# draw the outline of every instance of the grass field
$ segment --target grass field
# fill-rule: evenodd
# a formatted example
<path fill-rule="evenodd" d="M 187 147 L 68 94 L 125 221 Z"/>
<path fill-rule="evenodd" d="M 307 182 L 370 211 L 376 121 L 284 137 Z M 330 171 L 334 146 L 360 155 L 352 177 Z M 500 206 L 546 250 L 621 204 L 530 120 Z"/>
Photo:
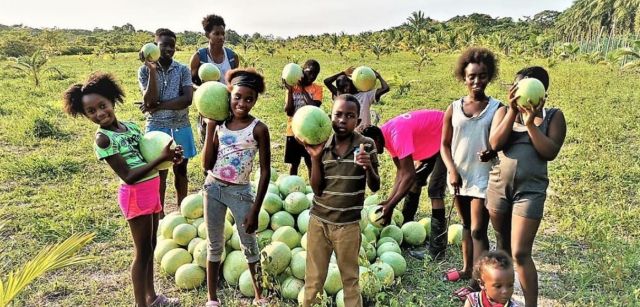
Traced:
<path fill-rule="evenodd" d="M 97 70 L 112 72 L 121 80 L 127 94 L 126 104 L 117 108 L 118 119 L 144 123 L 144 118 L 132 102 L 141 99 L 135 72 L 140 64 L 133 54 L 119 54 L 116 60 L 97 58 L 89 61 L 76 57 L 54 57 L 50 64 L 61 69 L 69 78 L 61 81 L 47 75 L 39 89 L 24 77 L 11 69 L 0 69 L 0 216 L 10 221 L 0 234 L 4 239 L 0 247 L 0 276 L 23 264 L 44 245 L 61 241 L 73 233 L 88 231 L 97 233 L 96 240 L 81 253 L 95 256 L 95 260 L 87 264 L 54 272 L 38 280 L 24 291 L 15 302 L 15 306 L 130 306 L 134 302 L 129 270 L 133 249 L 128 228 L 116 203 L 117 178 L 107 165 L 96 161 L 91 145 L 96 126 L 87 120 L 70 118 L 61 112 L 61 93 L 72 83 L 82 82 L 90 72 Z M 640 78 L 635 74 L 612 71 L 605 67 L 576 62 L 561 62 L 550 69 L 551 83 L 548 106 L 561 107 L 567 120 L 568 132 L 565 144 L 557 159 L 549 164 L 551 184 L 544 217 L 534 248 L 534 258 L 540 270 L 540 305 L 574 306 L 597 305 L 630 306 L 640 301 L 640 201 L 640 108 Z M 452 73 L 456 54 L 434 55 L 434 65 L 423 68 L 419 74 L 412 63 L 413 55 L 401 53 L 383 56 L 379 61 L 372 57 L 362 59 L 354 54 L 344 57 L 318 52 L 261 56 L 256 65 L 267 78 L 267 90 L 254 109 L 255 115 L 265 121 L 270 128 L 273 148 L 273 165 L 282 173 L 288 169 L 282 162 L 286 117 L 282 110 L 285 92 L 279 85 L 280 69 L 293 58 L 303 61 L 308 58 L 316 58 L 322 65 L 319 80 L 351 65 L 367 64 L 376 69 L 389 81 L 397 72 L 406 80 L 415 80 L 408 95 L 397 96 L 395 86 L 374 108 L 382 115 L 382 122 L 403 112 L 421 108 L 445 109 L 451 101 L 466 94 L 464 87 L 455 80 Z M 459 248 L 450 248 L 446 262 L 438 263 L 409 260 L 409 271 L 392 289 L 379 294 L 375 301 L 377 306 L 460 306 L 458 302 L 451 300 L 448 294 L 462 284 L 446 284 L 439 280 L 441 271 L 461 263 Z M 501 100 L 506 99 L 507 87 L 518 69 L 533 64 L 546 65 L 546 60 L 519 60 L 500 58 L 500 75 L 486 91 Z M 176 289 L 171 279 L 157 275 L 157 288 L 164 293 L 181 298 L 184 306 L 202 306 L 206 300 L 206 290 L 182 291 Z M 203 182 L 198 155 L 189 165 L 190 191 L 197 191 Z M 389 192 L 393 181 L 394 167 L 386 155 L 382 160 L 382 192 Z M 249 304 L 236 290 L 224 289 L 224 301 L 230 306 Z M 430 210 L 424 195 L 418 215 L 423 216 Z M 176 59 L 183 63 L 187 62 L 191 52 L 177 52 Z M 331 95 L 325 90 L 323 107 L 329 109 Z M 294 305 L 273 297 L 273 306 Z M 174 189 L 168 188 L 169 203 L 174 203 Z"/>

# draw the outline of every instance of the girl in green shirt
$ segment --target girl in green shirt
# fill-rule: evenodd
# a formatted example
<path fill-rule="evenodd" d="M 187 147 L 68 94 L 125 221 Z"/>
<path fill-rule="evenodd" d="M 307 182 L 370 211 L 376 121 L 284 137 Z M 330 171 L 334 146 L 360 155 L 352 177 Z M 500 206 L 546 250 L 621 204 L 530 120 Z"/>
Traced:
<path fill-rule="evenodd" d="M 136 306 L 160 306 L 178 303 L 176 299 L 170 299 L 162 295 L 156 295 L 153 283 L 153 259 L 159 215 L 162 210 L 159 194 L 159 178 L 155 169 L 161 162 L 172 161 L 178 164 L 182 159 L 182 148 L 178 146 L 172 150 L 169 143 L 162 151 L 160 157 L 152 161 L 145 161 L 140 152 L 139 143 L 142 136 L 140 129 L 135 123 L 117 121 L 115 114 L 115 104 L 123 102 L 124 92 L 112 75 L 104 73 L 93 73 L 84 84 L 73 84 L 64 94 L 63 105 L 65 112 L 75 117 L 82 115 L 99 126 L 95 136 L 94 148 L 98 159 L 106 161 L 122 181 L 118 195 L 118 200 L 123 213 L 129 224 L 135 247 L 135 254 L 131 269 Z"/>

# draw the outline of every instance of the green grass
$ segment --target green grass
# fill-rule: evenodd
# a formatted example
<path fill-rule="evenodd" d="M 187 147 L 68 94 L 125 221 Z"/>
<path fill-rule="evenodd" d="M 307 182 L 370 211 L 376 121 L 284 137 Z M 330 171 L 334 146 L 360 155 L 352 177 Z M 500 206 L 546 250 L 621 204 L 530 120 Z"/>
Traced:
<path fill-rule="evenodd" d="M 55 57 L 50 64 L 59 67 L 69 78 L 62 80 L 46 75 L 40 88 L 35 88 L 27 78 L 12 70 L 0 70 L 0 216 L 7 217 L 8 224 L 0 233 L 5 238 L 0 249 L 0 272 L 5 272 L 24 263 L 46 244 L 60 241 L 74 233 L 93 230 L 98 236 L 82 253 L 96 256 L 97 260 L 83 265 L 54 272 L 37 281 L 17 298 L 14 306 L 82 306 L 93 305 L 126 306 L 133 303 L 129 269 L 133 249 L 127 225 L 116 204 L 115 196 L 118 180 L 106 164 L 97 162 L 91 147 L 96 126 L 84 118 L 72 119 L 61 112 L 61 93 L 72 83 L 82 82 L 90 72 L 97 70 L 113 72 L 122 82 L 127 94 L 126 104 L 117 107 L 117 118 L 135 121 L 142 125 L 144 118 L 132 103 L 141 97 L 137 84 L 136 73 L 139 64 L 134 53 L 118 55 L 117 60 L 95 59 L 90 65 L 78 57 Z M 558 158 L 549 164 L 551 184 L 543 221 L 534 248 L 534 257 L 540 271 L 540 305 L 578 306 L 589 305 L 634 305 L 640 298 L 640 227 L 637 220 L 640 215 L 640 129 L 639 122 L 640 80 L 637 74 L 624 74 L 589 64 L 561 62 L 549 69 L 552 77 L 548 106 L 561 107 L 567 120 L 568 132 L 566 142 Z M 445 108 L 453 100 L 466 94 L 464 87 L 455 80 L 452 73 L 456 55 L 442 54 L 434 56 L 434 65 L 425 67 L 419 74 L 411 62 L 416 56 L 404 53 L 383 56 L 380 61 L 350 53 L 344 58 L 315 51 L 308 53 L 261 55 L 258 66 L 267 79 L 267 91 L 259 100 L 253 112 L 270 126 L 273 147 L 273 165 L 282 173 L 288 169 L 282 162 L 286 119 L 283 110 L 284 92 L 279 85 L 280 69 L 293 57 L 298 59 L 315 58 L 322 64 L 319 80 L 351 65 L 368 64 L 388 79 L 398 73 L 406 80 L 416 80 L 407 96 L 397 96 L 394 87 L 374 108 L 382 115 L 382 122 L 403 112 L 421 108 Z M 460 250 L 452 247 L 443 263 L 421 262 L 408 258 L 410 270 L 393 288 L 378 294 L 378 306 L 424 305 L 461 305 L 449 298 L 449 293 L 463 284 L 446 284 L 440 281 L 441 271 L 461 263 Z M 488 89 L 489 94 L 504 101 L 507 91 L 501 84 L 511 82 L 514 73 L 528 64 L 546 65 L 546 60 L 517 60 L 501 58 L 500 76 Z M 206 298 L 206 290 L 182 291 L 175 288 L 172 280 L 157 276 L 157 290 L 181 298 L 184 306 L 202 305 Z M 381 157 L 382 191 L 389 192 L 393 181 L 394 169 L 389 157 Z M 190 191 L 197 191 L 203 182 L 198 156 L 189 165 Z M 248 303 L 234 289 L 224 289 L 224 301 L 231 306 Z M 427 199 L 423 195 L 419 215 L 424 216 L 430 211 Z M 183 63 L 187 62 L 190 52 L 179 52 L 176 58 Z M 323 107 L 328 110 L 331 95 L 325 90 Z M 273 298 L 274 305 L 290 305 L 294 303 Z M 168 188 L 169 203 L 174 202 L 174 189 Z"/>

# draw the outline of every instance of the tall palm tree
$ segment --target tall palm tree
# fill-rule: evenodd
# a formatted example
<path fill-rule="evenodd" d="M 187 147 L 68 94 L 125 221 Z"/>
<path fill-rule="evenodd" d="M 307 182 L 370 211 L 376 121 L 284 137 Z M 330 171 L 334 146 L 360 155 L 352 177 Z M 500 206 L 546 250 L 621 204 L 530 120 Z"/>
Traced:
<path fill-rule="evenodd" d="M 409 25 L 413 31 L 419 31 L 425 28 L 427 28 L 426 27 L 428 23 L 428 19 L 421 10 L 419 10 L 411 13 L 410 17 L 406 18 Z"/>

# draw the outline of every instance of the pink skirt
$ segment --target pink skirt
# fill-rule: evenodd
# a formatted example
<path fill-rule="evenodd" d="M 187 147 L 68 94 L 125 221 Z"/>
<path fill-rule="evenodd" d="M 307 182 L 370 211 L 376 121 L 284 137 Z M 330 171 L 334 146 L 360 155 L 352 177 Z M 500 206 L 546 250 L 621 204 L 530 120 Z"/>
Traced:
<path fill-rule="evenodd" d="M 161 212 L 162 210 L 159 191 L 160 183 L 160 177 L 156 177 L 149 180 L 131 185 L 123 184 L 118 188 L 118 202 L 123 214 L 127 220 L 129 220 L 139 216 L 152 214 Z"/>

